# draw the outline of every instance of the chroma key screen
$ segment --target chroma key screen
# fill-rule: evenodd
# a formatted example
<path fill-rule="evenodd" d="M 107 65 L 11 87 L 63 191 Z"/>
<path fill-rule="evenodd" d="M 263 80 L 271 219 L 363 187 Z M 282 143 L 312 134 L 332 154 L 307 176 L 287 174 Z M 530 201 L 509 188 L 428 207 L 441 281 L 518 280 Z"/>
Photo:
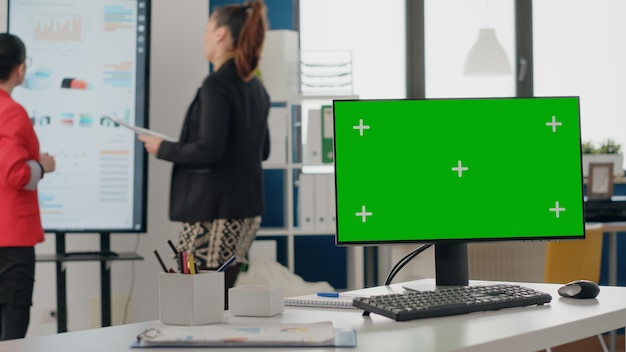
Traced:
<path fill-rule="evenodd" d="M 333 101 L 337 224 L 337 244 L 404 242 L 437 242 L 453 240 L 490 240 L 584 238 L 583 194 L 579 102 L 578 97 L 546 97 L 542 98 L 503 98 L 392 100 L 337 100 Z"/>

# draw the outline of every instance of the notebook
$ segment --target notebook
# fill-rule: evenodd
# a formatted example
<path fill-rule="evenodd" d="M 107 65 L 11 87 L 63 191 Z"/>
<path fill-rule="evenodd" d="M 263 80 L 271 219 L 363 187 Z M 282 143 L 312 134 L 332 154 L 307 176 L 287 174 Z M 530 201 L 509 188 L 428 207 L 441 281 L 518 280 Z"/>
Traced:
<path fill-rule="evenodd" d="M 285 298 L 284 303 L 286 307 L 307 307 L 314 308 L 337 309 L 360 310 L 359 308 L 353 306 L 352 303 L 353 299 L 359 296 L 353 295 L 344 295 L 340 294 L 338 298 L 320 297 L 315 294 L 310 295 L 298 296 Z"/>

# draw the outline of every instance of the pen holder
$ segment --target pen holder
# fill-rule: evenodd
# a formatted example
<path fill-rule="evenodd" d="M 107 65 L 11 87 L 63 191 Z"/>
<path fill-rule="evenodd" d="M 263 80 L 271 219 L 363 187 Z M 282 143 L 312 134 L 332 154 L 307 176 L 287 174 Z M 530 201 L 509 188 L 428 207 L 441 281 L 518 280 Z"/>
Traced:
<path fill-rule="evenodd" d="M 159 273 L 159 303 L 160 321 L 165 324 L 182 325 L 202 325 L 222 322 L 224 311 L 224 272 L 208 271 L 193 275 L 174 273 Z"/>

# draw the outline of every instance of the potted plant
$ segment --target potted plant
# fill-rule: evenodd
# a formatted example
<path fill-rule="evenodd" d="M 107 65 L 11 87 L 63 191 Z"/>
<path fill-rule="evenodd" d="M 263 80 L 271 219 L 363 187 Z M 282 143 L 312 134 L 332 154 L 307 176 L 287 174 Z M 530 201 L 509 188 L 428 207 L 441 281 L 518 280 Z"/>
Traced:
<path fill-rule="evenodd" d="M 621 146 L 611 139 L 606 139 L 597 149 L 591 141 L 587 141 L 582 144 L 583 177 L 588 177 L 589 163 L 613 163 L 613 172 L 614 176 L 624 176 L 623 163 L 623 156 L 621 153 Z"/>

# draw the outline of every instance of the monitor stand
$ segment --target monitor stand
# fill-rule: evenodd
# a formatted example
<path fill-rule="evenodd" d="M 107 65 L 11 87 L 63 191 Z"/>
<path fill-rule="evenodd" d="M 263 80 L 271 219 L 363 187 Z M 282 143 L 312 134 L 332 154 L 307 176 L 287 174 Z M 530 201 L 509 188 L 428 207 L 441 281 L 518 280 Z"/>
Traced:
<path fill-rule="evenodd" d="M 467 286 L 469 283 L 468 268 L 467 242 L 459 242 L 457 243 L 438 243 L 434 245 L 435 249 L 436 283 L 437 286 Z"/>

